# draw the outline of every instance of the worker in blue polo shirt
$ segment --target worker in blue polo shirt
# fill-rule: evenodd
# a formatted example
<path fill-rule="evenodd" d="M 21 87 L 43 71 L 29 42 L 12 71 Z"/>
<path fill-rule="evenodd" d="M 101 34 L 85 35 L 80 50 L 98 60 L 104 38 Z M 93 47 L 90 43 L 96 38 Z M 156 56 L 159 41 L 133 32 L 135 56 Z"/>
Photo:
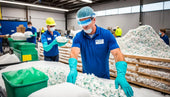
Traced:
<path fill-rule="evenodd" d="M 56 37 L 61 36 L 59 32 L 55 31 L 55 26 L 56 24 L 53 18 L 50 17 L 46 19 L 47 31 L 46 31 L 42 34 L 41 39 L 43 45 L 44 51 L 44 60 L 49 61 L 59 61 L 59 53 L 58 46 L 63 46 L 68 42 L 62 43 L 57 42 L 57 41 Z"/>
<path fill-rule="evenodd" d="M 35 27 L 33 27 L 31 22 L 30 21 L 26 24 L 28 24 L 27 27 L 26 31 L 31 31 L 32 33 L 31 38 L 27 38 L 27 42 L 34 43 L 36 44 L 37 30 Z"/>
<path fill-rule="evenodd" d="M 166 34 L 165 35 L 166 31 L 165 29 L 160 29 L 159 34 L 161 39 L 169 46 L 169 39 L 167 35 Z"/>
<path fill-rule="evenodd" d="M 93 9 L 87 6 L 80 9 L 77 13 L 77 19 L 78 23 L 83 29 L 83 30 L 76 34 L 76 35 L 73 40 L 69 62 L 70 71 L 67 77 L 67 82 L 75 83 L 77 75 L 77 61 L 78 55 L 81 51 L 82 65 L 83 69 L 83 73 L 92 74 L 92 73 L 97 76 L 103 78 L 110 79 L 109 68 L 109 59 L 110 51 L 114 58 L 116 63 L 117 75 L 116 79 L 115 80 L 115 88 L 118 89 L 119 85 L 120 85 L 123 90 L 124 90 L 125 94 L 129 97 L 133 96 L 133 91 L 131 87 L 127 81 L 125 77 L 127 67 L 127 63 L 125 61 L 123 54 L 122 54 L 115 38 L 111 33 L 110 31 L 103 28 L 99 27 L 96 25 L 95 24 L 96 19 L 95 16 Z"/>

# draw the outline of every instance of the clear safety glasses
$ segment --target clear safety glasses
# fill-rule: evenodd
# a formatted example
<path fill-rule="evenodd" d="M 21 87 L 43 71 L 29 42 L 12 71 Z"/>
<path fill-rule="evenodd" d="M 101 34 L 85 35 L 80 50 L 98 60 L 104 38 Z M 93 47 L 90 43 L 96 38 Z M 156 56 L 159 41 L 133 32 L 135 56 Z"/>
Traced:
<path fill-rule="evenodd" d="M 92 21 L 90 17 L 89 19 L 82 21 L 78 21 L 78 25 L 81 26 L 85 26 L 89 25 Z"/>

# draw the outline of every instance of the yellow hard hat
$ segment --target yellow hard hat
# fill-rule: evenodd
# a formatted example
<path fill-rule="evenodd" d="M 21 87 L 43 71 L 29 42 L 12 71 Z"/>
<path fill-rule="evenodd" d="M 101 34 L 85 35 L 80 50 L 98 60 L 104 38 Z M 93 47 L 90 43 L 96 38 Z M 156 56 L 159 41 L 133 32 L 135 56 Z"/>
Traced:
<path fill-rule="evenodd" d="M 50 17 L 46 19 L 46 25 L 51 25 L 49 26 L 53 25 L 57 25 L 56 24 L 53 18 L 51 17 Z"/>

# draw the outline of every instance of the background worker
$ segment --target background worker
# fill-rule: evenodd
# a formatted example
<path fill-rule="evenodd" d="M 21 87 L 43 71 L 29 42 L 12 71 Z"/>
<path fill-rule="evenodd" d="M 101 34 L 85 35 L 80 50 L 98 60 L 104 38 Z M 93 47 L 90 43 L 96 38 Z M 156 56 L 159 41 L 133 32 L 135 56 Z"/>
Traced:
<path fill-rule="evenodd" d="M 169 46 L 169 39 L 167 35 L 166 34 L 165 35 L 166 31 L 165 29 L 160 29 L 159 34 L 161 39 L 165 41 L 164 42 Z"/>
<path fill-rule="evenodd" d="M 118 26 L 117 25 L 115 33 L 116 37 L 121 37 L 122 33 L 122 29 Z"/>
<path fill-rule="evenodd" d="M 33 27 L 31 22 L 30 21 L 26 24 L 28 24 L 27 27 L 26 31 L 31 31 L 32 33 L 33 34 L 29 36 L 31 36 L 31 38 L 27 38 L 27 42 L 33 43 L 36 44 L 37 30 L 35 27 Z"/>
<path fill-rule="evenodd" d="M 3 38 L 7 38 L 11 36 L 9 34 L 3 35 L 2 31 L 2 27 L 0 22 L 0 55 L 4 55 L 2 54 L 4 53 L 2 47 Z"/>
<path fill-rule="evenodd" d="M 49 61 L 57 61 L 58 63 L 59 59 L 59 53 L 58 46 L 62 46 L 66 44 L 68 42 L 64 43 L 58 43 L 56 39 L 56 37 L 61 36 L 59 32 L 55 31 L 55 26 L 56 24 L 53 18 L 50 17 L 46 19 L 47 31 L 44 32 L 41 37 L 41 41 L 43 45 L 44 51 L 44 60 Z"/>

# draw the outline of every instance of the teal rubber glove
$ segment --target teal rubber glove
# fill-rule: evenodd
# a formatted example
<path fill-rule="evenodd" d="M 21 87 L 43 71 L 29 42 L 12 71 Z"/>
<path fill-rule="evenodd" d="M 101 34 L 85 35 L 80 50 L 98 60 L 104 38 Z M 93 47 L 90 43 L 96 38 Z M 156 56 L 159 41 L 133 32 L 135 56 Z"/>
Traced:
<path fill-rule="evenodd" d="M 77 75 L 78 75 L 77 68 L 77 59 L 73 58 L 70 58 L 69 60 L 69 64 L 70 70 L 69 75 L 67 77 L 67 82 L 69 82 L 75 84 Z"/>
<path fill-rule="evenodd" d="M 32 36 L 37 37 L 37 32 L 35 32 L 35 34 L 29 36 L 34 37 Z"/>
<path fill-rule="evenodd" d="M 53 46 L 57 44 L 57 42 L 58 41 L 54 40 L 49 44 L 46 42 L 43 43 L 43 46 L 44 50 L 48 52 L 48 51 L 52 49 Z"/>
<path fill-rule="evenodd" d="M 116 79 L 115 80 L 115 87 L 117 90 L 120 84 L 121 87 L 124 91 L 127 97 L 129 97 L 133 96 L 133 91 L 131 87 L 127 81 L 125 77 L 126 72 L 127 68 L 127 63 L 124 61 L 120 61 L 116 63 L 117 75 Z"/>
<path fill-rule="evenodd" d="M 35 35 L 30 35 L 32 37 Z"/>
<path fill-rule="evenodd" d="M 37 37 L 37 32 L 35 32 L 34 36 Z"/>

